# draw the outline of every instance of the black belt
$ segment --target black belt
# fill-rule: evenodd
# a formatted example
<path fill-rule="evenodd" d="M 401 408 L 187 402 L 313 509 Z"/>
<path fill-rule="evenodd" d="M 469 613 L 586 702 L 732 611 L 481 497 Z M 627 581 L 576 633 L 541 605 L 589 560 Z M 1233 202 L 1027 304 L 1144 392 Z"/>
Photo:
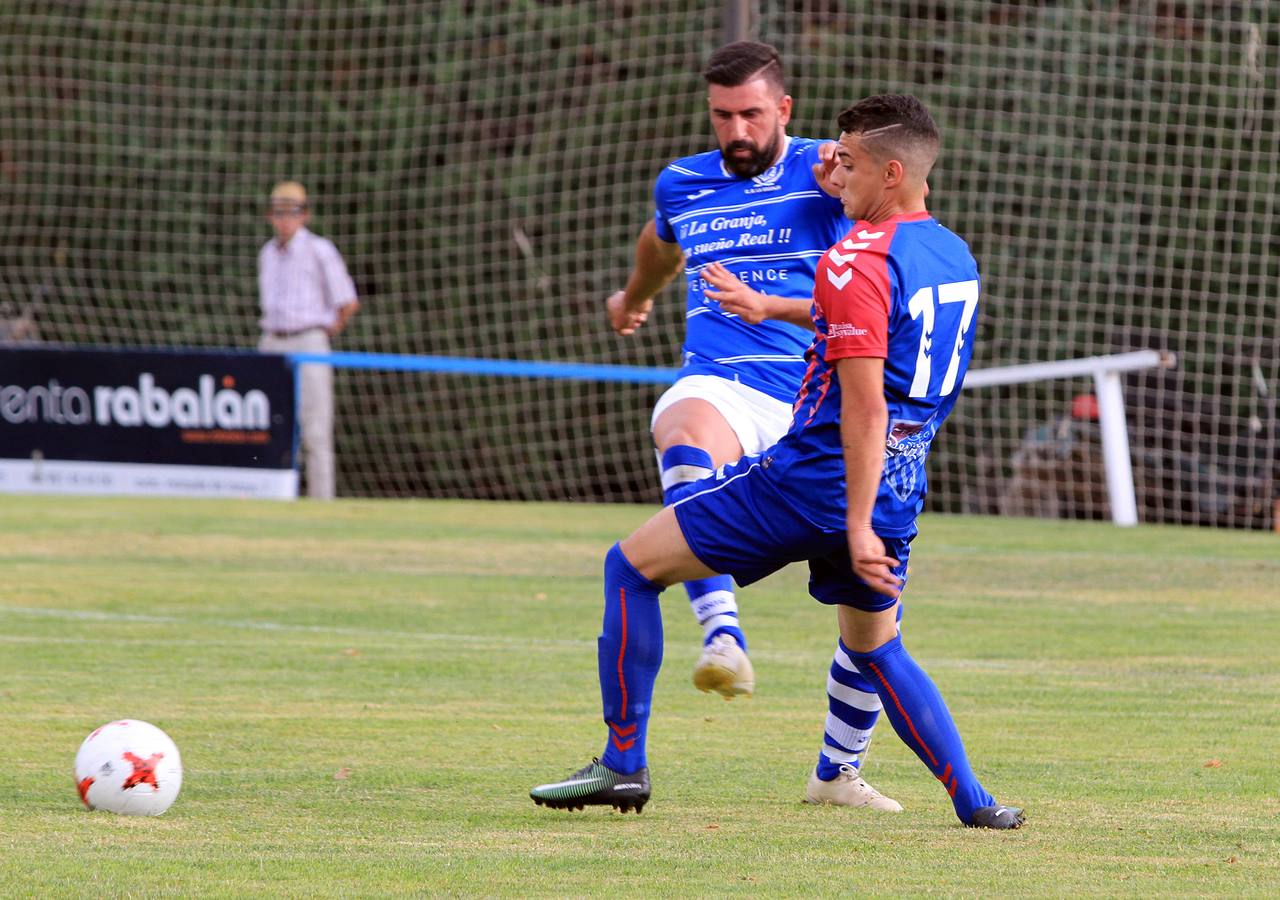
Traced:
<path fill-rule="evenodd" d="M 279 339 L 284 339 L 296 336 L 308 332 L 316 330 L 323 330 L 323 326 L 313 326 L 308 328 L 292 331 L 277 331 L 273 330 L 266 333 L 270 336 Z"/>

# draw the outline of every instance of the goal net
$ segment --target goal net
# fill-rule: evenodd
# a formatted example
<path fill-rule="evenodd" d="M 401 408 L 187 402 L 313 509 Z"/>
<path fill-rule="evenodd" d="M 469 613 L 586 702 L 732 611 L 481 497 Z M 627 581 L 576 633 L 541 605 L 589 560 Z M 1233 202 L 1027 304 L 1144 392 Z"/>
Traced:
<path fill-rule="evenodd" d="M 1270 528 L 1280 446 L 1277 431 L 1280 138 L 1276 135 L 1280 10 L 1274 3 L 889 1 L 872 5 L 825 2 L 421 2 L 266 4 L 254 1 L 139 0 L 101 5 L 10 0 L 0 30 L 0 337 L 100 345 L 250 347 L 257 337 L 256 251 L 271 233 L 263 217 L 266 192 L 282 177 L 304 181 L 313 197 L 313 227 L 343 251 L 365 305 L 336 350 L 662 366 L 676 364 L 683 323 L 678 289 L 667 289 L 648 325 L 634 339 L 615 338 L 605 327 L 602 298 L 623 284 L 657 171 L 670 159 L 713 147 L 698 68 L 724 37 L 726 15 L 747 10 L 749 32 L 780 47 L 797 103 L 791 133 L 835 137 L 834 115 L 856 97 L 885 91 L 918 93 L 940 119 L 945 148 L 932 180 L 934 214 L 970 241 L 985 277 L 977 368 L 1149 349 L 1175 352 L 1179 368 L 1126 376 L 1124 389 L 1142 520 Z M 344 495 L 658 501 L 645 424 L 661 386 L 341 369 L 337 373 L 339 492 Z M 931 464 L 931 509 L 1105 518 L 1108 504 L 1088 379 L 970 390 L 939 439 Z"/>

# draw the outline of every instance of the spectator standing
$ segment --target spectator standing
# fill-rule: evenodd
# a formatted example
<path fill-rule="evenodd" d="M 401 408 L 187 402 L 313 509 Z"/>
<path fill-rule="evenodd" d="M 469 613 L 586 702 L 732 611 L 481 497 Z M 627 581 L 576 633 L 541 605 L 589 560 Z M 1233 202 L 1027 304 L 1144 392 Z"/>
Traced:
<path fill-rule="evenodd" d="M 342 257 L 332 241 L 312 233 L 307 227 L 311 217 L 306 191 L 298 181 L 282 181 L 271 191 L 268 218 L 276 234 L 258 252 L 258 274 L 262 315 L 259 351 L 278 353 L 330 353 L 332 339 L 343 330 L 359 307 L 355 287 Z M 335 494 L 335 469 L 333 443 L 333 373 L 330 365 L 310 363 L 299 366 L 300 390 L 298 411 L 308 495 L 315 499 L 332 499 Z"/>

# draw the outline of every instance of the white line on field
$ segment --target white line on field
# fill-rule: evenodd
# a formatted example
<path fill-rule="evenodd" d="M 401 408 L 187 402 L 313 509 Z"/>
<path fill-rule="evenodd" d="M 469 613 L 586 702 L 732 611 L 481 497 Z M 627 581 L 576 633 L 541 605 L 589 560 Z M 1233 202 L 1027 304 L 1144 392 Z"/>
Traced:
<path fill-rule="evenodd" d="M 577 651 L 598 646 L 595 639 L 553 639 L 528 636 L 482 635 L 354 628 L 259 621 L 214 619 L 23 606 L 0 606 L 0 613 L 76 621 L 127 622 L 263 631 L 308 633 L 381 640 L 410 639 L 431 642 L 447 642 L 470 649 L 490 649 L 495 645 L 522 647 L 568 648 Z M 1024 660 L 991 660 L 957 659 L 953 660 L 930 660 L 930 668 L 945 668 L 1022 671 L 1036 669 Z M 799 651 L 757 649 L 750 654 L 756 659 L 782 663 L 808 664 L 821 654 Z M 49 643 L 63 643 L 75 641 L 69 636 L 48 638 Z M 16 636 L 0 635 L 0 643 L 28 640 Z"/>
<path fill-rule="evenodd" d="M 410 639 L 431 642 L 448 642 L 467 649 L 491 649 L 496 645 L 511 647 L 565 648 L 580 651 L 588 648 L 594 652 L 598 643 L 593 639 L 554 639 L 529 636 L 479 635 L 460 633 L 437 633 L 406 630 L 385 630 L 281 623 L 268 621 L 233 620 L 86 610 L 21 606 L 0 606 L 0 614 L 78 621 L 116 622 L 281 632 L 309 633 L 378 640 Z M 756 650 L 751 655 L 757 659 L 802 664 L 812 662 L 814 655 L 799 652 Z M 689 644 L 690 653 L 697 646 L 691 637 Z M 0 635 L 0 642 L 7 640 L 8 636 Z"/>
<path fill-rule="evenodd" d="M 443 641 L 473 643 L 486 646 L 496 644 L 519 645 L 558 646 L 578 648 L 596 646 L 595 640 L 551 639 L 544 638 L 421 632 L 406 630 L 385 630 L 282 623 L 266 621 L 211 619 L 51 608 L 12 606 L 0 606 L 0 613 L 78 621 L 131 622 L 150 624 L 176 624 L 235 629 L 309 633 L 385 639 L 409 638 L 427 641 Z"/>

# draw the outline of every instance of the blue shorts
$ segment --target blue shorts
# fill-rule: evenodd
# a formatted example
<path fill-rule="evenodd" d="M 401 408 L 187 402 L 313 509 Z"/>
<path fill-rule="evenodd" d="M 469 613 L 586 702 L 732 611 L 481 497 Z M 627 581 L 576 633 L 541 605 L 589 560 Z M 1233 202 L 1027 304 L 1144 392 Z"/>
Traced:
<path fill-rule="evenodd" d="M 853 572 L 846 532 L 818 527 L 787 502 L 765 476 L 762 456 L 750 456 L 722 469 L 715 475 L 689 486 L 690 494 L 672 506 L 681 530 L 694 555 L 712 570 L 732 576 L 739 585 L 749 585 L 796 561 L 808 560 L 810 568 L 809 594 L 823 604 L 846 605 L 871 613 L 892 607 L 896 600 L 873 590 Z M 905 581 L 911 538 L 883 538 L 887 555 L 900 560 L 893 572 Z"/>

